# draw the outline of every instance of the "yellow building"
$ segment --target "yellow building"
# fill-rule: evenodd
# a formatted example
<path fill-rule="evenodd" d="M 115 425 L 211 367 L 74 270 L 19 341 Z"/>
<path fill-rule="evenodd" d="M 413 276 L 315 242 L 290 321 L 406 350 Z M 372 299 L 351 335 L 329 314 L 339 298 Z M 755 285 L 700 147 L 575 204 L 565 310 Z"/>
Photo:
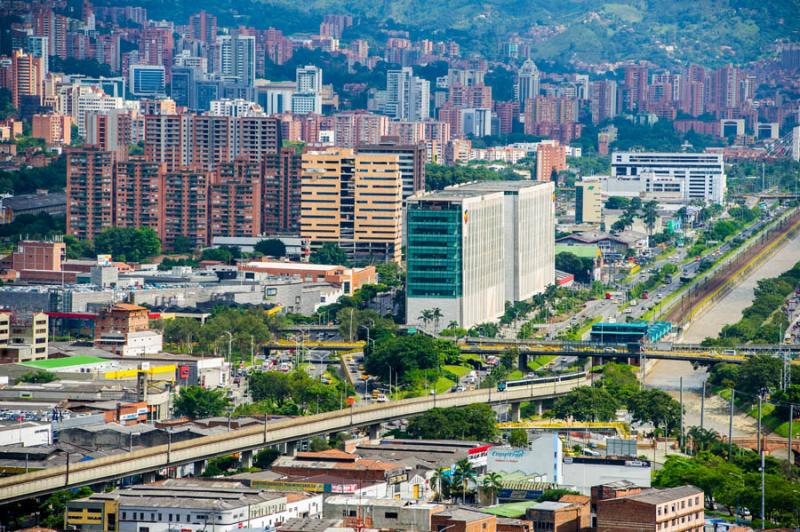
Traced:
<path fill-rule="evenodd" d="M 402 178 L 399 155 L 389 154 L 355 153 L 353 149 L 332 148 L 321 151 L 310 151 L 303 154 L 301 190 L 301 236 L 311 241 L 314 248 L 326 242 L 335 242 L 354 260 L 388 260 L 399 262 L 401 257 L 402 225 Z"/>
<path fill-rule="evenodd" d="M 118 495 L 114 492 L 104 494 L 95 494 L 90 497 L 69 502 L 65 514 L 65 530 L 89 530 L 99 532 L 112 532 L 118 530 Z"/>

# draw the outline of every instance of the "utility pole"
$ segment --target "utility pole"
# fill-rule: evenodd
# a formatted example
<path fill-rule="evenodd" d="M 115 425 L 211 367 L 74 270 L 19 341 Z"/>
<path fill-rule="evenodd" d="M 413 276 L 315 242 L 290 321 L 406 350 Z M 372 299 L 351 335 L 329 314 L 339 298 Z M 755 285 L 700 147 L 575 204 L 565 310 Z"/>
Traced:
<path fill-rule="evenodd" d="M 794 464 L 793 447 L 793 404 L 790 404 L 789 417 L 789 424 L 788 447 L 788 456 L 787 458 L 790 465 Z"/>
<path fill-rule="evenodd" d="M 757 423 L 757 451 L 760 455 L 762 452 L 761 436 L 762 428 L 762 401 L 763 391 L 760 391 L 758 397 Z"/>
<path fill-rule="evenodd" d="M 683 377 L 680 377 L 679 384 L 680 412 L 680 430 L 679 447 L 682 453 L 683 452 L 684 446 L 684 414 L 683 391 Z"/>
<path fill-rule="evenodd" d="M 765 515 L 765 450 L 763 447 L 761 437 L 762 422 L 761 418 L 762 414 L 762 403 L 765 390 L 763 388 L 759 391 L 758 402 L 758 450 L 761 461 L 761 528 L 764 529 Z"/>
<path fill-rule="evenodd" d="M 735 389 L 731 389 L 730 406 L 729 423 L 728 446 L 728 461 L 731 461 L 732 457 L 732 433 L 733 421 L 734 405 L 734 401 Z"/>
<path fill-rule="evenodd" d="M 704 404 L 706 392 L 706 380 L 704 379 L 702 383 L 701 401 L 700 418 L 700 428 L 703 429 L 704 427 Z"/>

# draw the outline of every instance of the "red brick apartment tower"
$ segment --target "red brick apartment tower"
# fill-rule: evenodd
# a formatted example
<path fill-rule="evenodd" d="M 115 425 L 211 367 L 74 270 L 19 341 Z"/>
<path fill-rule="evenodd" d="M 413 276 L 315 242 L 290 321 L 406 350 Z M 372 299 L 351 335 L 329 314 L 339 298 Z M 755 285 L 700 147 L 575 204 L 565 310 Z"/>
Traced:
<path fill-rule="evenodd" d="M 200 169 L 190 169 L 186 168 L 167 172 L 165 179 L 165 195 L 164 244 L 167 249 L 174 249 L 176 239 L 180 237 L 186 238 L 194 249 L 208 244 L 209 210 L 209 190 L 212 174 Z"/>
<path fill-rule="evenodd" d="M 252 161 L 246 158 L 237 158 L 234 162 L 221 165 L 215 175 L 210 188 L 210 237 L 218 236 L 237 237 L 252 237 L 257 236 L 261 233 L 262 207 L 262 199 L 260 166 L 256 161 Z"/>
<path fill-rule="evenodd" d="M 67 233 L 75 236 L 80 239 L 92 239 L 98 233 L 113 226 L 114 212 L 114 171 L 114 156 L 112 152 L 108 152 L 93 146 L 84 146 L 67 149 L 67 182 L 66 186 L 67 206 L 66 227 Z"/>
<path fill-rule="evenodd" d="M 116 184 L 115 189 L 116 211 L 116 225 L 122 227 L 148 227 L 156 231 L 160 239 L 164 240 L 165 204 L 165 184 L 166 164 L 147 160 L 143 157 L 132 157 L 125 161 L 116 163 Z"/>
<path fill-rule="evenodd" d="M 286 232 L 297 233 L 300 227 L 301 180 L 302 155 L 296 148 L 282 148 L 279 154 L 267 157 L 264 162 L 263 195 L 262 205 L 263 209 L 262 224 L 263 232 L 270 235 Z"/>

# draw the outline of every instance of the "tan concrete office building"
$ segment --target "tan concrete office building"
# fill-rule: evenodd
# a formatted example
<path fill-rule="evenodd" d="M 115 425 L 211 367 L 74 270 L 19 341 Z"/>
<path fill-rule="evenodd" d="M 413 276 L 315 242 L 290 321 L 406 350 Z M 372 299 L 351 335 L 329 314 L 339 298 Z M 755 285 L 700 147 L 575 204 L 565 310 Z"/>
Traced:
<path fill-rule="evenodd" d="M 400 261 L 402 236 L 402 179 L 399 156 L 395 154 L 356 154 L 353 149 L 331 148 L 321 151 L 310 151 L 303 154 L 301 188 L 301 236 L 311 241 L 314 248 L 326 242 L 333 242 L 342 247 L 351 259 L 358 260 L 370 259 Z"/>

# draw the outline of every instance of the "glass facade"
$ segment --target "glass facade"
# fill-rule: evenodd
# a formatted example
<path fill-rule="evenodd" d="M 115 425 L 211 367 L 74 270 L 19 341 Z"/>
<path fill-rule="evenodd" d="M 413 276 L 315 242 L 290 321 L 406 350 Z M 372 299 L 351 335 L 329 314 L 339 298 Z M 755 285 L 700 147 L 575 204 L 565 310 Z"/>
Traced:
<path fill-rule="evenodd" d="M 434 204 L 427 202 L 409 205 L 407 220 L 408 231 L 407 238 L 407 276 L 408 280 L 407 293 L 408 297 L 432 297 L 453 298 L 462 297 L 462 232 L 461 209 L 459 204 Z"/>

